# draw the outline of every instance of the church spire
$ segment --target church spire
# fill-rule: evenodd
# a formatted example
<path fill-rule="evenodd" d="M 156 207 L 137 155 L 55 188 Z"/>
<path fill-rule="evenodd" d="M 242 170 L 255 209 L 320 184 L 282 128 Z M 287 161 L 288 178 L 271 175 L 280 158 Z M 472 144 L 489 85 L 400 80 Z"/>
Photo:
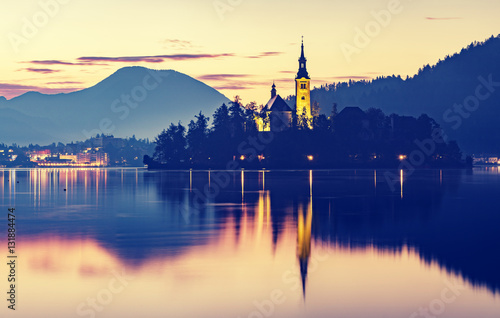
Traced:
<path fill-rule="evenodd" d="M 273 80 L 273 83 L 271 93 L 271 98 L 272 98 L 276 97 L 277 93 L 276 86 Z"/>
<path fill-rule="evenodd" d="M 310 79 L 308 74 L 306 65 L 307 61 L 306 57 L 305 59 L 304 46 L 303 38 L 302 36 L 301 55 L 299 59 L 299 70 L 297 74 L 297 79 L 302 78 Z"/>
<path fill-rule="evenodd" d="M 304 45 L 303 36 L 302 37 L 301 53 L 301 56 L 299 61 L 307 61 L 305 57 L 304 49 Z"/>

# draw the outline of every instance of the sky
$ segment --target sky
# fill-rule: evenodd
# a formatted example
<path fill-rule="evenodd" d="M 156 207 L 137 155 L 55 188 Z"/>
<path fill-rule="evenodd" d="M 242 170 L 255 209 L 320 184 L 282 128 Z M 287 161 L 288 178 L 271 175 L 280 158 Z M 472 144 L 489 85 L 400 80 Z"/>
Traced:
<path fill-rule="evenodd" d="M 2 1 L 0 8 L 0 95 L 9 99 L 28 91 L 51 93 L 69 92 L 93 86 L 122 67 L 137 65 L 157 69 L 172 69 L 189 75 L 217 89 L 229 98 L 239 95 L 245 103 L 253 101 L 264 105 L 269 98 L 272 81 L 276 81 L 278 93 L 283 96 L 294 94 L 294 78 L 297 71 L 301 39 L 303 35 L 309 72 L 314 86 L 351 79 L 368 79 L 385 75 L 413 76 L 424 64 L 435 64 L 439 59 L 456 52 L 474 41 L 482 41 L 489 37 L 500 33 L 500 2 L 496 0 L 310 0 L 306 1 L 286 0 L 25 0 L 21 1 Z"/>

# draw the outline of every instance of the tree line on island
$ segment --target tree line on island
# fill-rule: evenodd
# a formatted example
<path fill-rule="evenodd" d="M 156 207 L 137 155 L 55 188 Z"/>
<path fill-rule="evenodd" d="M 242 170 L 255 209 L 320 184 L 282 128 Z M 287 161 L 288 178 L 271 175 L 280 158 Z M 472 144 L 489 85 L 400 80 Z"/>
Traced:
<path fill-rule="evenodd" d="M 253 102 L 244 106 L 238 96 L 231 102 L 220 106 L 215 112 L 212 120 L 201 112 L 185 127 L 180 123 L 172 124 L 155 138 L 156 145 L 153 157 L 144 156 L 144 163 L 151 169 L 180 169 L 191 168 L 200 169 L 271 168 L 275 169 L 300 168 L 375 167 L 399 167 L 402 162 L 411 160 L 414 167 L 460 167 L 464 165 L 461 151 L 455 141 L 448 141 L 436 121 L 424 114 L 417 118 L 393 114 L 387 117 L 380 109 L 369 108 L 366 112 L 356 107 L 346 107 L 339 114 L 335 103 L 329 116 L 313 111 L 313 117 L 310 121 L 306 116 L 293 113 L 291 123 L 281 123 L 281 127 L 273 127 L 272 131 L 260 132 L 256 123 L 259 118 L 265 123 L 270 123 L 269 115 Z"/>

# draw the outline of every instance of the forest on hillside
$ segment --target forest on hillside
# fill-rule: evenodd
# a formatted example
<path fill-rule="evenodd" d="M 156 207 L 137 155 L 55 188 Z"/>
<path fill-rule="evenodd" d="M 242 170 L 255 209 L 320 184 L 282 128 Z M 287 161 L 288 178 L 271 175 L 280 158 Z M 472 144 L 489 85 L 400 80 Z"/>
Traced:
<path fill-rule="evenodd" d="M 483 42 L 474 42 L 455 54 L 446 56 L 434 65 L 425 65 L 412 77 L 403 78 L 395 75 L 366 80 L 333 83 L 316 88 L 311 93 L 312 100 L 318 103 L 323 114 L 328 114 L 334 102 L 340 107 L 357 106 L 363 109 L 378 108 L 388 114 L 394 113 L 403 115 L 416 116 L 427 114 L 436 120 L 450 137 L 457 140 L 466 153 L 473 154 L 500 154 L 500 131 L 497 127 L 500 116 L 500 35 L 489 38 Z M 286 98 L 290 105 L 294 105 L 294 97 Z M 478 90 L 487 98 L 480 98 L 476 96 Z"/>

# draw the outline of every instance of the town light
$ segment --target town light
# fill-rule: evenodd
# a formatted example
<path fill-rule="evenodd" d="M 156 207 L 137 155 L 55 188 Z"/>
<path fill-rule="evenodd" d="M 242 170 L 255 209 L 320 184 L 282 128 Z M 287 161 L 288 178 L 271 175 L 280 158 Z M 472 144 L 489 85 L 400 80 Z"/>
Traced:
<path fill-rule="evenodd" d="M 405 155 L 400 155 L 399 158 L 399 160 L 403 161 L 404 160 L 408 157 Z"/>
<path fill-rule="evenodd" d="M 311 155 L 307 156 L 307 157 L 309 161 L 313 161 L 314 159 L 315 158 Z"/>
<path fill-rule="evenodd" d="M 241 155 L 240 158 L 241 161 L 245 160 L 246 157 L 243 155 Z"/>

